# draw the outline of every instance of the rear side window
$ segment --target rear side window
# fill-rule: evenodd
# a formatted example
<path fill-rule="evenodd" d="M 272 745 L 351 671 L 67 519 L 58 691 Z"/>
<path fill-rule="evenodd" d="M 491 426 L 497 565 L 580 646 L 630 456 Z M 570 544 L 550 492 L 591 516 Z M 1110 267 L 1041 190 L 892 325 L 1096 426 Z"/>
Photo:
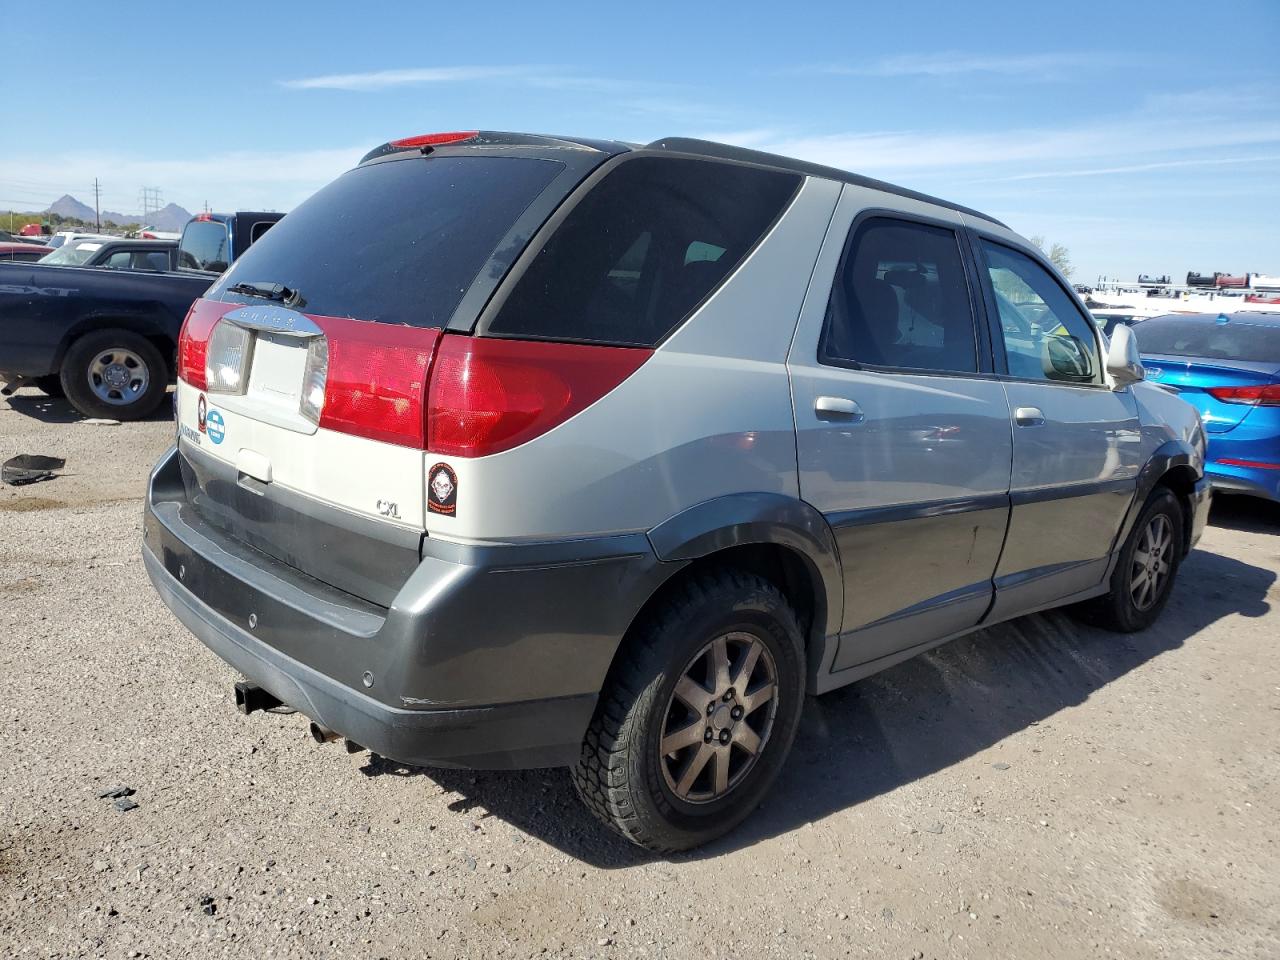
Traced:
<path fill-rule="evenodd" d="M 305 313 L 427 327 L 444 327 L 464 294 L 522 212 L 564 167 L 560 162 L 508 157 L 415 157 L 355 168 L 320 190 L 263 234 L 208 294 L 212 297 L 242 299 L 223 292 L 233 283 L 279 283 L 298 292 Z"/>
<path fill-rule="evenodd" d="M 622 161 L 576 204 L 529 265 L 484 332 L 495 335 L 634 346 L 653 346 L 670 333 L 730 274 L 776 220 L 800 185 L 797 175 L 705 161 L 676 158 L 638 157 Z"/>
<path fill-rule="evenodd" d="M 1149 319 L 1133 327 L 1139 350 L 1144 354 L 1273 363 L 1280 367 L 1280 325 L 1251 324 L 1246 321 L 1219 322 L 1210 318 L 1170 318 Z"/>
<path fill-rule="evenodd" d="M 977 372 L 977 351 L 973 309 L 956 232 L 932 225 L 876 217 L 863 222 L 852 237 L 833 290 L 820 353 L 821 361 L 947 372 Z"/>
<path fill-rule="evenodd" d="M 180 269 L 217 272 L 226 270 L 231 257 L 228 228 L 221 221 L 190 221 L 184 230 L 180 246 Z"/>

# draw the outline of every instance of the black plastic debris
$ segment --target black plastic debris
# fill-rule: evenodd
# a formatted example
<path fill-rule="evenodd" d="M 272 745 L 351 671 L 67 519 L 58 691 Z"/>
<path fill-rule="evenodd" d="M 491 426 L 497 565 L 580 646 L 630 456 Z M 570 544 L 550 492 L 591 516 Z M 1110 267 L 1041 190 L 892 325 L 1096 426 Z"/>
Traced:
<path fill-rule="evenodd" d="M 119 812 L 127 812 L 138 808 L 138 804 L 127 797 L 123 797 L 114 801 L 111 806 Z"/>
<path fill-rule="evenodd" d="M 117 799 L 131 796 L 136 792 L 134 788 L 127 786 L 121 785 L 99 792 L 97 796 L 100 799 Z"/>
<path fill-rule="evenodd" d="M 40 455 L 22 454 L 6 460 L 0 469 L 0 480 L 9 485 L 18 486 L 53 479 L 55 475 L 53 471 L 62 469 L 65 465 L 65 459 Z"/>
<path fill-rule="evenodd" d="M 213 916 L 216 912 L 216 905 L 214 899 L 207 895 L 200 898 L 199 905 L 204 913 L 209 916 Z"/>

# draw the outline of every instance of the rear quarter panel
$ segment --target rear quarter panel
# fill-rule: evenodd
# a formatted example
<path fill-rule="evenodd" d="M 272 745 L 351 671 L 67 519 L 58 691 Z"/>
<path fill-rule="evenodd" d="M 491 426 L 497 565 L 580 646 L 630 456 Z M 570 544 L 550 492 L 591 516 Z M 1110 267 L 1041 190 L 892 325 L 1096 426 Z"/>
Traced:
<path fill-rule="evenodd" d="M 674 333 L 635 374 L 595 404 L 543 436 L 510 451 L 476 459 L 427 456 L 427 465 L 445 461 L 457 473 L 457 513 L 451 517 L 429 514 L 427 524 L 430 536 L 461 541 L 503 542 L 573 538 L 647 530 L 691 506 L 714 497 L 741 492 L 769 492 L 798 497 L 794 424 L 785 359 L 816 258 L 841 187 L 832 181 L 807 179 L 784 215 L 733 276 Z"/>

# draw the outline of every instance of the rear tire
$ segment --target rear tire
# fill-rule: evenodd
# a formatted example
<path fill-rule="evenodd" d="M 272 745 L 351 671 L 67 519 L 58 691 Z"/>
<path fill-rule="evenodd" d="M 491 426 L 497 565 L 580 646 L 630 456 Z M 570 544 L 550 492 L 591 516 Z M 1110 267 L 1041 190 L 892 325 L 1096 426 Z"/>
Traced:
<path fill-rule="evenodd" d="M 1109 593 L 1077 605 L 1072 611 L 1082 620 L 1115 632 L 1129 633 L 1145 629 L 1156 621 L 1168 600 L 1183 554 L 1185 516 L 1175 495 L 1166 487 L 1158 487 L 1149 497 L 1123 546 L 1111 578 Z"/>
<path fill-rule="evenodd" d="M 56 374 L 49 375 L 35 378 L 34 382 L 37 388 L 49 397 L 59 398 L 64 396 L 64 391 L 61 382 L 60 375 Z"/>
<path fill-rule="evenodd" d="M 76 409 L 88 417 L 133 421 L 146 417 L 158 407 L 166 394 L 168 373 L 166 364 L 158 349 L 147 339 L 136 333 L 119 328 L 91 331 L 73 342 L 66 353 L 60 374 L 60 381 L 67 398 Z"/>
<path fill-rule="evenodd" d="M 572 777 L 580 797 L 598 818 L 633 844 L 664 853 L 692 848 L 729 832 L 753 811 L 781 769 L 798 728 L 804 692 L 804 646 L 799 620 L 781 592 L 766 579 L 737 570 L 724 570 L 690 580 L 632 631 L 603 691 Z"/>

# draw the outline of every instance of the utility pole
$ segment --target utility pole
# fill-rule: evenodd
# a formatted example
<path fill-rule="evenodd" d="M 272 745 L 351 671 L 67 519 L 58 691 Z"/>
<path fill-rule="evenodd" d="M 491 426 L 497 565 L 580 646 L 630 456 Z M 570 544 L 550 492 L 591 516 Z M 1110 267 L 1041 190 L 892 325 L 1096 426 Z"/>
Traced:
<path fill-rule="evenodd" d="M 94 184 L 95 208 L 95 229 L 101 231 L 100 212 L 100 186 L 99 179 L 95 177 Z"/>

